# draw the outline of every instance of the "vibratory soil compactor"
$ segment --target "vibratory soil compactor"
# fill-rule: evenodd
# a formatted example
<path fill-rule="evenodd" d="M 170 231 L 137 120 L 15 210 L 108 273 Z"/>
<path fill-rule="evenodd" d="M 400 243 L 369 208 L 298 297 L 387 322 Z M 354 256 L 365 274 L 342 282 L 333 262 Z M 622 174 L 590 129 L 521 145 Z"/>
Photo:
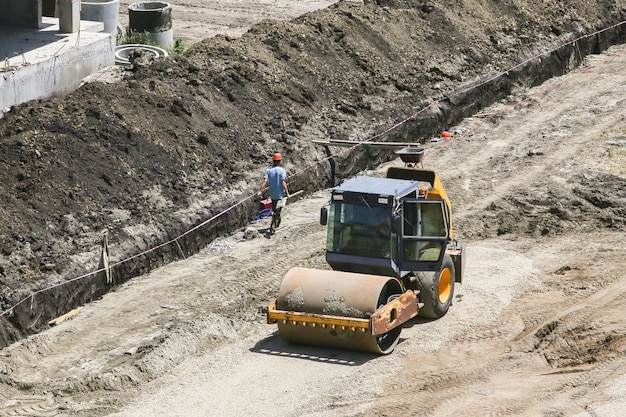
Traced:
<path fill-rule="evenodd" d="M 293 268 L 283 278 L 276 301 L 268 307 L 267 322 L 278 324 L 279 333 L 286 341 L 299 344 L 324 346 L 386 354 L 391 353 L 397 344 L 403 323 L 416 316 L 435 319 L 445 315 L 452 302 L 455 282 L 462 283 L 465 246 L 453 239 L 450 202 L 437 175 L 433 171 L 415 168 L 421 160 L 422 148 L 407 148 L 397 152 L 406 165 L 387 168 L 386 177 L 357 176 L 333 188 L 329 206 L 322 207 L 320 220 L 327 228 L 326 259 L 332 270 Z"/>

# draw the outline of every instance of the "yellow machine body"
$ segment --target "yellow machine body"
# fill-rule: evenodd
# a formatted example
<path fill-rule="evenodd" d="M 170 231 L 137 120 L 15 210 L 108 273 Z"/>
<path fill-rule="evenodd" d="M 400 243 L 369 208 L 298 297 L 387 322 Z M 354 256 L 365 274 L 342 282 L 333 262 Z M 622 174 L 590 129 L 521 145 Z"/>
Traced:
<path fill-rule="evenodd" d="M 453 239 L 451 223 L 452 206 L 438 176 L 433 171 L 406 167 L 389 167 L 385 177 L 358 176 L 350 179 L 333 189 L 329 206 L 321 209 L 321 224 L 327 225 L 326 260 L 332 270 L 293 268 L 283 278 L 276 301 L 268 305 L 267 322 L 278 325 L 279 333 L 284 340 L 298 344 L 324 346 L 386 354 L 392 352 L 398 342 L 402 324 L 418 315 L 425 318 L 439 318 L 445 314 L 452 302 L 455 282 L 461 282 L 464 268 L 464 245 Z M 419 150 L 411 149 L 400 155 L 413 165 L 420 160 Z"/>

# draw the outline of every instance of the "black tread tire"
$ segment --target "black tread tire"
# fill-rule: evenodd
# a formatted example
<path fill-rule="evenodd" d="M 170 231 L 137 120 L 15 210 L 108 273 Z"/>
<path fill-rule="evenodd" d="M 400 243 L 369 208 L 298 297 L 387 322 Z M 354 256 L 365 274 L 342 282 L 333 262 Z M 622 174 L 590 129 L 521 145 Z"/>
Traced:
<path fill-rule="evenodd" d="M 419 310 L 418 317 L 430 319 L 437 319 L 446 314 L 452 303 L 454 293 L 455 273 L 454 264 L 450 255 L 444 255 L 441 271 L 437 272 L 416 272 L 416 285 L 420 292 L 419 299 L 423 305 Z M 440 280 L 443 273 L 449 273 L 450 289 L 447 299 L 440 301 L 439 290 Z"/>

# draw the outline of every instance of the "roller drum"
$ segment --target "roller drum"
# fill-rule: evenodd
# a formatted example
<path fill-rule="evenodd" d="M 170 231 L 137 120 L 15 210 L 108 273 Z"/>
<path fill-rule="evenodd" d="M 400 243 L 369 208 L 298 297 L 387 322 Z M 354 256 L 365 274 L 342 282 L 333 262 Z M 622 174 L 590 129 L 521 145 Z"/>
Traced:
<path fill-rule="evenodd" d="M 402 294 L 402 287 L 397 279 L 390 277 L 334 271 L 299 268 L 293 268 L 283 277 L 276 303 L 277 309 L 282 310 L 337 316 L 347 318 L 367 319 L 381 306 L 386 304 L 391 296 Z M 391 353 L 398 342 L 401 326 L 397 327 L 382 335 L 375 336 L 369 331 L 324 327 L 278 322 L 280 336 L 291 343 L 334 347 L 351 350 L 359 350 L 382 354 Z"/>

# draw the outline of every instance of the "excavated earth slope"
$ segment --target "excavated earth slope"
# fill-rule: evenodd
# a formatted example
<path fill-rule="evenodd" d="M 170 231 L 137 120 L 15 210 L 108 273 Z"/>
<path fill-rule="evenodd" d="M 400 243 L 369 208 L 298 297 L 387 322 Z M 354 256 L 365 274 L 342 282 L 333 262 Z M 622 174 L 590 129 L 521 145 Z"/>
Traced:
<path fill-rule="evenodd" d="M 0 172 L 0 310 L 7 310 L 33 292 L 97 270 L 104 233 L 107 235 L 111 262 L 132 257 L 130 261 L 113 268 L 112 283 L 100 277 L 40 292 L 1 317 L 0 347 L 47 327 L 47 321 L 105 293 L 114 285 L 185 255 L 193 254 L 217 236 L 234 231 L 252 217 L 259 206 L 253 196 L 272 151 L 284 153 L 292 190 L 314 191 L 390 159 L 393 153 L 360 146 L 319 165 L 329 150 L 312 142 L 321 139 L 365 140 L 410 116 L 430 102 L 507 69 L 529 57 L 625 19 L 624 1 L 607 0 L 562 2 L 551 0 L 531 5 L 524 1 L 417 1 L 342 2 L 288 22 L 262 22 L 237 39 L 219 36 L 196 43 L 183 54 L 146 65 L 139 58 L 118 83 L 89 82 L 64 99 L 32 102 L 13 108 L 0 123 L 0 151 L 3 168 Z M 437 109 L 422 114 L 378 139 L 392 141 L 423 141 L 453 123 L 521 87 L 534 84 L 574 67 L 586 53 L 599 51 L 624 37 L 620 28 L 547 60 L 548 64 L 511 74 L 510 80 L 459 100 L 443 99 Z M 133 256 L 173 238 L 200 224 L 204 225 L 162 249 L 144 256 Z M 225 215 L 206 221 L 236 202 L 242 202 Z"/>
<path fill-rule="evenodd" d="M 238 39 L 219 37 L 195 43 L 185 54 L 150 64 L 139 58 L 118 83 L 90 82 L 63 100 L 32 102 L 11 110 L 0 122 L 2 156 L 0 256 L 1 303 L 0 358 L 0 416 L 207 416 L 237 417 L 242 415 L 312 417 L 406 415 L 464 416 L 519 415 L 621 416 L 626 406 L 625 316 L 626 282 L 622 245 L 626 231 L 626 119 L 624 113 L 624 21 L 626 5 L 623 0 L 558 2 L 422 1 L 343 2 L 289 22 L 263 22 Z M 318 208 L 327 201 L 329 191 L 313 192 L 364 169 L 379 176 L 381 162 L 397 163 L 392 152 L 365 145 L 350 149 L 319 146 L 314 140 L 365 138 L 392 141 L 425 141 L 427 167 L 437 171 L 453 203 L 454 235 L 468 244 L 465 281 L 455 289 L 454 305 L 441 320 L 407 322 L 394 354 L 385 356 L 286 344 L 265 321 L 265 310 L 290 266 L 326 269 L 323 246 L 326 231 L 318 222 Z M 266 218 L 243 230 L 259 207 L 254 195 L 272 151 L 284 153 L 292 191 L 304 189 L 306 198 L 290 203 L 277 235 L 261 237 Z M 112 276 L 74 278 L 97 268 L 104 232 L 108 240 Z M 70 319 L 48 329 L 48 321 L 78 306 L 83 308 Z M 444 127 L 452 132 L 454 140 L 430 142 Z M 327 153 L 346 151 L 326 161 Z M 217 214 L 239 201 L 226 215 Z"/>

